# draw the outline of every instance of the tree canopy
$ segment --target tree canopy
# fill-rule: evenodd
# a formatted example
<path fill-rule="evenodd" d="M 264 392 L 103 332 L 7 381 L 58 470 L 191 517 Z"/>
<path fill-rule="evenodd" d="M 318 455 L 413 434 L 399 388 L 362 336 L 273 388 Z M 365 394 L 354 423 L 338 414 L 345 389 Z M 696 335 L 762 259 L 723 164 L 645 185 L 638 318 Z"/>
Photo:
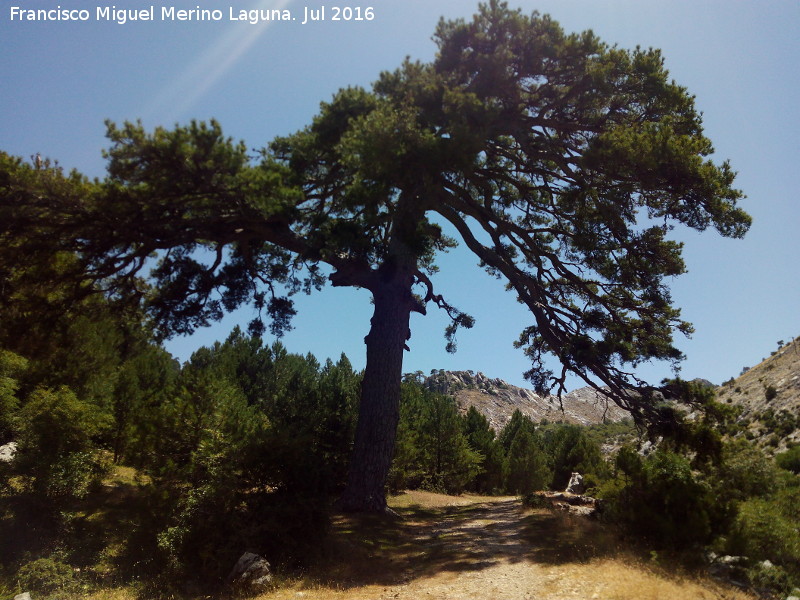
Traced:
<path fill-rule="evenodd" d="M 55 247 L 80 257 L 86 276 L 103 289 L 142 300 L 165 335 L 188 333 L 246 302 L 256 307 L 276 335 L 291 325 L 293 294 L 321 288 L 326 283 L 368 289 L 374 300 L 358 426 L 345 506 L 378 511 L 385 506 L 383 492 L 398 418 L 403 349 L 410 334 L 409 315 L 433 304 L 449 313 L 448 349 L 453 349 L 456 328 L 472 326 L 472 318 L 449 303 L 431 279 L 437 253 L 461 243 L 529 309 L 532 319 L 516 341 L 533 363 L 527 374 L 538 390 L 563 390 L 567 373 L 574 373 L 644 420 L 657 417 L 652 386 L 636 377 L 632 368 L 644 360 L 680 361 L 672 333 L 692 331 L 673 305 L 664 279 L 685 272 L 680 244 L 668 236 L 675 223 L 702 231 L 711 226 L 724 236 L 742 237 L 751 220 L 736 204 L 743 194 L 732 186 L 735 174 L 727 162 L 716 165 L 691 94 L 670 79 L 659 50 L 625 50 L 605 44 L 592 33 L 566 34 L 549 16 L 523 14 L 493 0 L 468 21 L 440 21 L 434 36 L 439 52 L 430 64 L 407 60 L 398 70 L 381 74 L 371 89 L 348 87 L 333 96 L 304 130 L 275 140 L 252 158 L 244 144 L 225 137 L 218 122 L 198 123 L 147 132 L 140 123 L 109 124 L 108 177 L 93 184 L 76 175 L 66 177 L 3 157 L 1 239 L 7 261 L 25 261 Z M 547 354 L 557 358 L 563 367 L 555 374 L 544 366 Z M 146 282 L 139 277 L 154 255 L 159 259 Z M 445 222 L 456 232 L 457 240 L 442 234 Z M 251 327 L 257 333 L 264 327 L 258 318 Z"/>

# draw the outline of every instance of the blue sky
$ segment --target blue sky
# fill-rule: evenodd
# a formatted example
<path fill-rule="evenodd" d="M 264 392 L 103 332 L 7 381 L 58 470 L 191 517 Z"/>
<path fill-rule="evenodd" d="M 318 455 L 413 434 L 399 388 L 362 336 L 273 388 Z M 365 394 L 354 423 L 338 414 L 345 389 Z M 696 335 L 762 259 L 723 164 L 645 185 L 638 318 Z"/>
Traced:
<path fill-rule="evenodd" d="M 117 0 L 116 9 L 155 8 L 156 21 L 119 23 L 95 20 L 97 7 L 109 4 L 84 0 L 3 0 L 0 19 L 0 149 L 26 158 L 38 152 L 91 176 L 103 176 L 104 120 L 142 120 L 147 127 L 216 118 L 228 135 L 259 149 L 277 135 L 288 134 L 308 124 L 321 102 L 346 85 L 368 86 L 382 71 L 396 68 L 407 57 L 429 61 L 436 50 L 430 38 L 439 18 L 470 17 L 478 5 L 462 0 L 373 0 L 336 4 L 308 0 L 195 0 L 191 2 Z M 592 29 L 606 42 L 624 47 L 661 47 L 672 77 L 694 94 L 718 160 L 729 159 L 739 174 L 737 184 L 748 196 L 741 204 L 755 219 L 745 240 L 723 239 L 714 232 L 675 231 L 684 243 L 689 273 L 671 281 L 674 300 L 697 330 L 691 339 L 678 340 L 687 357 L 681 375 L 721 382 L 769 355 L 779 341 L 799 335 L 800 209 L 796 192 L 800 154 L 800 3 L 795 0 L 752 1 L 720 0 L 524 0 L 509 5 L 550 14 L 568 31 Z M 476 328 L 459 334 L 459 350 L 454 356 L 444 352 L 444 317 L 432 310 L 427 317 L 415 316 L 404 370 L 471 369 L 520 385 L 528 364 L 511 343 L 530 319 L 502 286 L 477 268 L 475 259 L 463 250 L 442 256 L 436 284 L 452 303 L 477 318 Z M 295 329 L 282 340 L 290 350 L 335 359 L 344 351 L 358 369 L 364 366 L 364 344 L 371 313 L 368 293 L 329 288 L 312 296 L 299 298 Z M 248 321 L 252 314 L 247 310 L 189 338 L 172 340 L 166 347 L 183 361 L 197 347 L 225 338 L 237 321 Z M 22 22 L 10 19 L 12 5 L 25 9 L 56 8 L 89 10 L 88 22 Z M 161 7 L 220 9 L 225 17 L 219 22 L 163 22 L 158 19 Z M 235 12 L 256 8 L 289 10 L 298 20 L 252 24 L 227 20 L 231 6 Z M 374 20 L 332 22 L 333 6 L 374 10 Z M 325 4 L 327 21 L 301 25 L 305 6 L 315 11 Z M 665 365 L 647 365 L 641 373 L 654 381 L 671 374 Z"/>

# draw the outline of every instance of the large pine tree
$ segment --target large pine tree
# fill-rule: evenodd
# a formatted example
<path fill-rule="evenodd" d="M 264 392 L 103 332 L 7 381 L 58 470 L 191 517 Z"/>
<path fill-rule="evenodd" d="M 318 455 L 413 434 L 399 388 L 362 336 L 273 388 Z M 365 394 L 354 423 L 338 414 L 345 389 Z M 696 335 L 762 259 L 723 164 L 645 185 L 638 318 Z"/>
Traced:
<path fill-rule="evenodd" d="M 643 419 L 654 416 L 653 388 L 633 375 L 631 367 L 647 359 L 680 360 L 672 333 L 691 331 L 672 304 L 664 279 L 685 271 L 680 245 L 667 236 L 674 222 L 700 230 L 713 226 L 724 236 L 743 236 L 750 218 L 735 206 L 742 193 L 732 187 L 734 174 L 727 163 L 715 164 L 691 95 L 670 80 L 659 51 L 609 47 L 590 32 L 567 35 L 547 16 L 525 15 L 493 0 L 470 21 L 441 21 L 434 36 L 439 52 L 431 63 L 406 62 L 397 71 L 383 74 L 370 90 L 351 88 L 340 91 L 301 132 L 274 141 L 254 162 L 243 145 L 224 137 L 216 122 L 145 132 L 140 124 L 109 125 L 108 178 L 96 186 L 76 181 L 72 192 L 56 187 L 38 194 L 24 165 L 16 163 L 0 179 L 3 240 L 13 239 L 16 261 L 35 255 L 37 248 L 56 245 L 84 257 L 87 273 L 107 288 L 141 297 L 166 333 L 188 333 L 247 301 L 267 314 L 272 332 L 281 333 L 294 313 L 290 295 L 330 284 L 368 289 L 374 301 L 356 438 L 343 505 L 353 510 L 385 510 L 384 482 L 390 465 L 398 415 L 403 355 L 411 312 L 423 313 L 433 303 L 453 319 L 446 336 L 473 321 L 446 301 L 429 277 L 436 252 L 462 242 L 530 310 L 531 322 L 517 342 L 533 362 L 528 376 L 538 389 L 562 389 L 570 371 Z M 137 277 L 154 252 L 161 258 L 146 288 Z M 564 367 L 555 374 L 543 367 L 544 355 L 554 355 Z M 450 223 L 460 239 L 443 236 L 440 222 Z"/>

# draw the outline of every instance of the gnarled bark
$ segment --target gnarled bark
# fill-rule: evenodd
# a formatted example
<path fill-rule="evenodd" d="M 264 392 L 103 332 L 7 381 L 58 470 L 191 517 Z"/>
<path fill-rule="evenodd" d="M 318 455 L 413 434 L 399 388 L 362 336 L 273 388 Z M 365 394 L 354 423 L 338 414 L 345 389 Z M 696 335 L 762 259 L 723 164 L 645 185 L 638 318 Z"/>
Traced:
<path fill-rule="evenodd" d="M 411 277 L 402 277 L 399 281 L 373 291 L 374 311 L 369 332 L 365 339 L 367 350 L 366 366 L 362 383 L 360 410 L 352 457 L 349 468 L 347 486 L 340 500 L 342 510 L 357 512 L 385 512 L 387 508 L 385 496 L 385 486 L 392 459 L 399 413 L 402 368 L 404 347 L 409 335 L 409 319 L 413 304 L 410 289 Z"/>

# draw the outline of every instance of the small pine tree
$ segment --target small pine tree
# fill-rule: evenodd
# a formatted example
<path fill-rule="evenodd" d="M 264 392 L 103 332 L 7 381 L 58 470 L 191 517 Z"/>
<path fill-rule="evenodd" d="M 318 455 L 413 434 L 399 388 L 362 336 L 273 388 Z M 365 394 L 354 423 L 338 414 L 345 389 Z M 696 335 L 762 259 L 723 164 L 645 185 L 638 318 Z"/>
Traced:
<path fill-rule="evenodd" d="M 551 483 L 552 473 L 548 466 L 547 456 L 544 451 L 541 438 L 533 431 L 526 428 L 520 431 L 514 438 L 508 454 L 505 482 L 505 486 L 507 491 L 524 496 L 547 487 Z"/>
<path fill-rule="evenodd" d="M 471 449 L 482 456 L 481 470 L 468 485 L 468 489 L 481 493 L 491 493 L 502 488 L 503 476 L 503 451 L 486 417 L 479 413 L 475 407 L 471 406 L 464 417 L 464 428 L 467 441 Z"/>

